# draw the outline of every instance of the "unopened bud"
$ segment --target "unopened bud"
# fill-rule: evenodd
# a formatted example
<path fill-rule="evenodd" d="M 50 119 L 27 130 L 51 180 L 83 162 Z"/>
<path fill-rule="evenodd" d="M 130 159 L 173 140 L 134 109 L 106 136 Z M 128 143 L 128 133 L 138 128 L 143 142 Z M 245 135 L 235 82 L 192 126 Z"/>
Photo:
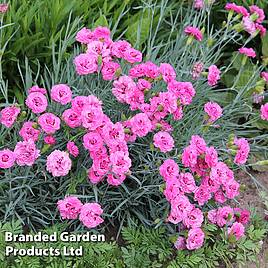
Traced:
<path fill-rule="evenodd" d="M 122 69 L 120 68 L 118 68 L 115 73 L 115 77 L 119 77 L 121 74 L 122 73 Z"/>
<path fill-rule="evenodd" d="M 162 112 L 164 109 L 163 105 L 159 104 L 161 105 L 158 105 L 157 110 L 160 112 Z"/>
<path fill-rule="evenodd" d="M 126 134 L 130 134 L 131 132 L 132 131 L 128 128 L 124 128 L 124 133 Z"/>
<path fill-rule="evenodd" d="M 98 65 L 101 65 L 102 63 L 102 56 L 100 54 L 97 59 Z"/>
<path fill-rule="evenodd" d="M 39 127 L 39 126 L 35 121 L 32 125 L 32 126 L 34 129 L 38 129 Z"/>
<path fill-rule="evenodd" d="M 41 150 L 41 154 L 42 154 L 48 151 L 51 146 L 52 145 L 46 144 L 45 143 Z"/>

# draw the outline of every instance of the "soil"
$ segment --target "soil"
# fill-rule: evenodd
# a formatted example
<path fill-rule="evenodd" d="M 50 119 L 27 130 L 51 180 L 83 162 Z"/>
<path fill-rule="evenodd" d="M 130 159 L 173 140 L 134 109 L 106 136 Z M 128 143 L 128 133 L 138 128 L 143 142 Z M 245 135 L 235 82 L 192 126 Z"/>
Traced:
<path fill-rule="evenodd" d="M 238 200 L 240 204 L 240 207 L 244 208 L 255 207 L 260 214 L 267 218 L 268 215 L 265 215 L 265 207 L 259 195 L 259 190 L 264 190 L 268 193 L 268 172 L 260 172 L 262 173 L 254 172 L 250 174 L 262 185 L 256 185 L 251 177 L 243 172 L 239 172 L 236 176 L 237 180 L 242 184 L 246 185 L 246 188 L 244 192 L 240 193 Z M 263 242 L 262 250 L 258 257 L 259 261 L 259 265 L 255 263 L 248 264 L 245 268 L 258 268 L 256 267 L 264 268 L 268 268 L 268 236 Z"/>

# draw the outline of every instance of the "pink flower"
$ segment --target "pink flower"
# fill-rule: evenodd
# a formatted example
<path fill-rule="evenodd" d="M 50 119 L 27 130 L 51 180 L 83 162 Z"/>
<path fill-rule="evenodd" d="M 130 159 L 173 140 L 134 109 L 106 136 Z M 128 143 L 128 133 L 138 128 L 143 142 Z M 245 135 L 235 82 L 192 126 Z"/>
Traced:
<path fill-rule="evenodd" d="M 194 200 L 197 201 L 200 206 L 203 206 L 211 197 L 210 189 L 204 185 L 199 185 L 201 186 L 197 187 L 194 193 Z"/>
<path fill-rule="evenodd" d="M 221 71 L 218 69 L 216 65 L 211 65 L 208 70 L 208 83 L 210 86 L 214 86 L 216 85 L 218 80 L 220 80 L 220 75 Z"/>
<path fill-rule="evenodd" d="M 9 128 L 13 125 L 16 120 L 18 115 L 19 115 L 20 111 L 21 111 L 20 108 L 13 106 L 9 106 L 11 107 L 7 107 L 1 110 L 0 115 L 0 123 L 4 125 L 8 128 Z"/>
<path fill-rule="evenodd" d="M 160 167 L 159 169 L 160 173 L 160 174 L 166 181 L 170 179 L 175 179 L 179 174 L 179 168 L 177 164 L 174 160 L 170 159 L 166 159 Z"/>
<path fill-rule="evenodd" d="M 93 165 L 89 170 L 88 173 L 88 177 L 90 181 L 92 184 L 96 184 L 100 182 L 104 177 L 103 175 L 99 174 L 98 170 L 95 170 Z"/>
<path fill-rule="evenodd" d="M 175 243 L 174 244 L 175 248 L 178 250 L 182 250 L 186 248 L 186 241 L 184 237 L 179 236 Z"/>
<path fill-rule="evenodd" d="M 225 187 L 224 187 L 227 198 L 232 199 L 237 196 L 239 195 L 239 190 L 240 184 L 234 180 L 231 180 L 226 183 Z"/>
<path fill-rule="evenodd" d="M 94 39 L 96 39 L 100 41 L 108 41 L 110 38 L 110 34 L 111 34 L 109 29 L 107 27 L 99 26 L 97 27 L 96 27 L 94 31 L 92 33 L 94 37 Z"/>
<path fill-rule="evenodd" d="M 186 215 L 188 216 L 183 219 L 183 224 L 188 228 L 192 228 L 201 227 L 202 223 L 204 219 L 202 211 L 198 208 L 195 208 L 193 205 L 193 209 Z"/>
<path fill-rule="evenodd" d="M 261 106 L 261 119 L 263 120 L 267 120 L 268 122 L 268 103 L 267 103 Z"/>
<path fill-rule="evenodd" d="M 205 157 L 205 161 L 209 168 L 210 166 L 210 168 L 217 165 L 218 161 L 218 154 L 215 148 L 213 147 L 208 147 L 210 148 L 206 148 Z"/>
<path fill-rule="evenodd" d="M 54 85 L 51 90 L 51 99 L 55 101 L 56 102 L 63 104 L 61 105 L 66 105 L 66 104 L 71 102 L 72 98 L 72 92 L 69 86 L 68 86 L 64 84 L 57 84 L 59 85 Z"/>
<path fill-rule="evenodd" d="M 204 6 L 204 0 L 195 0 L 194 3 L 194 8 L 197 9 L 202 9 Z"/>
<path fill-rule="evenodd" d="M 39 130 L 33 127 L 36 123 L 35 122 L 27 121 L 28 122 L 24 122 L 22 128 L 20 129 L 19 134 L 23 139 L 25 141 L 31 140 L 36 141 L 38 140 L 40 132 Z"/>
<path fill-rule="evenodd" d="M 83 44 L 87 44 L 91 42 L 93 37 L 93 35 L 90 29 L 88 29 L 85 27 L 84 27 L 79 31 L 77 32 L 76 37 L 76 41 L 77 41 Z"/>
<path fill-rule="evenodd" d="M 67 149 L 70 154 L 75 157 L 77 157 L 79 154 L 79 150 L 75 143 L 71 141 L 68 141 L 67 145 Z"/>
<path fill-rule="evenodd" d="M 222 184 L 225 185 L 226 185 L 228 181 L 233 180 L 234 180 L 234 175 L 232 171 L 226 164 L 222 162 L 218 162 L 216 165 L 211 168 L 210 176 L 213 181 L 217 181 Z"/>
<path fill-rule="evenodd" d="M 100 224 L 104 221 L 100 216 L 103 212 L 102 208 L 101 207 L 98 203 L 87 203 L 83 205 L 81 209 L 79 218 L 82 223 L 87 227 L 90 228 L 94 228 Z"/>
<path fill-rule="evenodd" d="M 180 185 L 183 192 L 186 193 L 191 193 L 195 191 L 197 187 L 195 183 L 195 180 L 191 173 L 187 172 L 185 173 L 180 173 L 179 178 L 179 185 Z"/>
<path fill-rule="evenodd" d="M 238 222 L 234 222 L 232 226 L 228 228 L 228 235 L 231 235 L 235 236 L 236 240 L 238 240 L 243 236 L 244 236 L 245 231 L 245 227 L 243 226 L 244 225 Z"/>
<path fill-rule="evenodd" d="M 60 129 L 60 120 L 58 117 L 51 113 L 46 113 L 39 116 L 38 120 L 38 124 L 39 124 L 44 132 L 48 134 L 53 134 L 58 130 Z"/>
<path fill-rule="evenodd" d="M 174 69 L 170 64 L 166 63 L 161 63 L 159 69 L 160 72 L 162 76 L 164 81 L 167 83 L 171 82 L 171 81 L 176 79 L 176 73 Z"/>
<path fill-rule="evenodd" d="M 217 214 L 217 223 L 219 227 L 222 227 L 226 225 L 227 223 L 231 222 L 234 216 L 234 213 L 232 208 L 228 206 L 224 206 L 226 207 L 222 207 L 218 209 Z"/>
<path fill-rule="evenodd" d="M 171 151 L 173 149 L 174 145 L 174 141 L 172 137 L 168 132 L 161 131 L 157 133 L 153 136 L 154 146 L 160 149 L 160 151 L 165 153 Z"/>
<path fill-rule="evenodd" d="M 76 57 L 75 56 L 74 62 L 76 69 L 77 73 L 80 75 L 85 75 L 97 72 L 98 68 L 97 56 L 96 55 L 88 54 L 81 54 Z"/>
<path fill-rule="evenodd" d="M 77 96 L 72 100 L 71 104 L 72 106 L 73 107 L 71 108 L 79 114 L 81 114 L 82 110 L 87 106 L 89 105 L 89 100 L 87 96 Z"/>
<path fill-rule="evenodd" d="M 123 103 L 126 102 L 127 96 L 129 93 L 136 90 L 136 85 L 132 79 L 128 76 L 120 76 L 119 79 L 113 82 L 113 86 L 112 91 L 113 95 L 117 98 L 118 101 Z"/>
<path fill-rule="evenodd" d="M 140 137 L 144 137 L 145 136 L 151 131 L 152 127 L 151 121 L 145 113 L 140 113 L 138 114 L 137 114 L 133 117 L 132 117 L 130 121 L 131 125 L 131 129 L 134 134 Z"/>
<path fill-rule="evenodd" d="M 254 49 L 250 48 L 242 47 L 244 48 L 241 48 L 238 50 L 240 54 L 243 54 L 247 56 L 248 57 L 256 58 L 254 57 L 256 57 L 256 53 L 255 53 Z"/>
<path fill-rule="evenodd" d="M 102 75 L 104 80 L 113 80 L 115 77 L 116 72 L 120 69 L 120 64 L 116 63 L 117 62 L 109 61 L 111 62 L 104 63 L 102 69 L 101 68 Z"/>
<path fill-rule="evenodd" d="M 103 147 L 103 140 L 101 136 L 96 132 L 89 132 L 83 136 L 83 144 L 85 148 L 92 152 L 96 151 Z"/>
<path fill-rule="evenodd" d="M 110 157 L 110 161 L 112 166 L 112 172 L 114 172 L 116 174 L 124 174 L 128 172 L 130 167 L 131 167 L 131 160 L 128 155 L 121 151 L 116 151 L 118 152 L 111 153 Z"/>
<path fill-rule="evenodd" d="M 80 113 L 75 110 L 72 108 L 70 109 L 68 109 L 63 112 L 62 117 L 64 121 L 69 127 L 74 128 L 79 127 L 81 124 L 81 118 Z"/>
<path fill-rule="evenodd" d="M 249 14 L 246 8 L 242 6 L 239 6 L 234 3 L 227 3 L 225 7 L 226 10 L 232 10 L 237 13 L 243 15 L 245 17 L 249 16 Z"/>
<path fill-rule="evenodd" d="M 217 103 L 213 102 L 209 102 L 207 103 L 206 103 L 204 107 L 204 111 L 206 112 L 209 117 L 209 122 L 212 123 L 219 119 L 222 115 L 222 109 Z"/>
<path fill-rule="evenodd" d="M 255 22 L 260 23 L 262 23 L 264 21 L 265 17 L 265 15 L 264 10 L 255 5 L 253 5 L 249 7 L 251 14 L 257 14 L 258 16 L 258 17 Z"/>
<path fill-rule="evenodd" d="M 6 3 L 2 3 L 1 5 L 0 3 L 0 15 L 2 12 L 2 14 L 6 13 L 9 7 L 10 6 Z"/>
<path fill-rule="evenodd" d="M 151 85 L 152 86 L 150 82 L 144 79 L 138 79 L 138 81 L 137 86 L 139 90 L 143 91 L 147 89 L 147 90 L 151 89 Z"/>
<path fill-rule="evenodd" d="M 99 175 L 105 175 L 109 172 L 110 168 L 110 161 L 108 155 L 105 155 L 101 158 L 94 159 L 93 157 L 93 164 L 92 166 L 94 170 L 97 170 Z"/>
<path fill-rule="evenodd" d="M 107 59 L 109 59 L 108 61 L 110 61 L 111 60 L 110 55 L 110 50 L 107 45 L 107 44 L 100 41 L 92 41 L 87 45 L 87 49 L 86 54 L 91 55 L 91 56 L 99 58 L 99 56 L 101 57 L 102 61 L 103 62 L 107 62 L 106 58 Z"/>
<path fill-rule="evenodd" d="M 29 94 L 25 102 L 25 103 L 29 109 L 31 109 L 33 113 L 43 113 L 46 109 L 48 105 L 47 98 L 42 93 L 38 92 L 34 92 Z"/>
<path fill-rule="evenodd" d="M 150 61 L 148 61 L 143 64 L 143 69 L 145 73 L 145 77 L 146 76 L 149 78 L 154 79 L 158 77 L 159 77 L 160 73 L 160 70 L 158 66 L 152 62 Z"/>
<path fill-rule="evenodd" d="M 31 166 L 32 166 L 37 158 L 40 156 L 40 152 L 36 147 L 35 143 L 31 140 L 27 141 L 25 141 L 19 142 L 17 143 L 14 150 L 14 154 L 16 159 L 16 163 L 20 166 L 26 166 L 24 165 Z"/>
<path fill-rule="evenodd" d="M 215 201 L 221 204 L 225 203 L 227 199 L 226 198 L 222 190 L 221 189 L 219 190 L 215 193 L 214 192 L 214 197 Z"/>
<path fill-rule="evenodd" d="M 49 155 L 48 155 L 46 163 L 46 168 L 48 172 L 52 173 L 52 176 L 55 177 L 64 176 L 68 174 L 71 169 L 71 167 L 72 163 L 68 153 L 59 150 L 55 150 Z"/>
<path fill-rule="evenodd" d="M 0 150 L 0 168 L 6 169 L 12 167 L 14 165 L 15 159 L 15 155 L 11 150 L 7 149 L 2 149 L 4 150 Z"/>
<path fill-rule="evenodd" d="M 133 48 L 128 48 L 125 52 L 123 56 L 124 59 L 130 63 L 132 63 L 141 62 L 142 60 L 142 53 L 139 51 Z"/>
<path fill-rule="evenodd" d="M 187 26 L 184 30 L 184 32 L 188 35 L 190 35 L 194 37 L 197 41 L 202 41 L 203 37 L 202 33 L 198 28 L 190 26 Z"/>
<path fill-rule="evenodd" d="M 83 127 L 84 127 L 91 131 L 97 129 L 102 123 L 103 112 L 100 109 L 93 106 L 88 106 L 82 111 L 81 115 L 81 119 Z"/>
<path fill-rule="evenodd" d="M 262 71 L 261 76 L 265 81 L 267 84 L 268 82 L 268 72 L 263 72 Z"/>
<path fill-rule="evenodd" d="M 190 143 L 190 145 L 195 147 L 197 150 L 198 154 L 203 154 L 206 150 L 207 146 L 206 148 L 206 143 L 204 139 L 197 135 L 193 135 L 191 138 Z"/>
<path fill-rule="evenodd" d="M 200 76 L 203 70 L 204 66 L 205 65 L 201 62 L 197 62 L 193 65 L 192 72 L 192 78 L 195 80 L 197 80 Z"/>
<path fill-rule="evenodd" d="M 70 197 L 66 197 L 62 200 L 59 200 L 57 203 L 57 207 L 59 211 L 62 218 L 63 219 L 77 219 L 83 205 L 82 203 L 77 197 L 69 196 Z"/>
<path fill-rule="evenodd" d="M 249 153 L 250 151 L 250 147 L 248 141 L 244 138 L 239 138 L 241 139 L 235 138 L 234 143 L 238 148 L 235 156 L 234 162 L 239 165 L 244 164 L 245 164 L 248 158 Z"/>
<path fill-rule="evenodd" d="M 121 141 L 124 141 L 125 137 L 123 125 L 119 122 L 115 123 L 117 124 L 109 123 L 108 123 L 104 126 L 103 131 L 103 137 L 105 141 L 105 142 L 109 147 L 113 147 Z"/>
<path fill-rule="evenodd" d="M 36 92 L 40 93 L 44 95 L 46 94 L 46 89 L 44 88 L 40 88 L 40 87 L 36 85 L 32 87 L 28 90 L 28 94 Z"/>
<path fill-rule="evenodd" d="M 211 209 L 213 210 L 208 211 L 208 219 L 211 223 L 216 224 L 217 222 L 217 210 L 215 209 Z"/>
<path fill-rule="evenodd" d="M 52 135 L 48 135 L 44 137 L 44 142 L 49 145 L 54 145 L 56 142 L 55 136 L 54 138 Z"/>
<path fill-rule="evenodd" d="M 196 150 L 195 146 L 189 146 L 185 148 L 184 149 L 182 155 L 182 164 L 186 167 L 194 167 L 196 165 L 197 161 L 197 148 Z"/>
<path fill-rule="evenodd" d="M 204 242 L 205 235 L 201 228 L 193 228 L 188 232 L 188 236 L 186 240 L 186 246 L 188 250 L 192 250 L 200 248 L 203 244 Z"/>
<path fill-rule="evenodd" d="M 249 16 L 247 17 L 243 17 L 242 22 L 243 27 L 245 31 L 249 33 L 251 35 L 252 35 L 256 32 L 257 28 L 256 30 L 256 24 L 251 20 Z"/>
<path fill-rule="evenodd" d="M 243 210 L 239 208 L 235 208 L 234 210 L 235 216 L 236 221 L 243 224 L 244 225 L 246 225 L 249 221 L 250 217 L 250 213 L 249 211 L 245 209 Z"/>
<path fill-rule="evenodd" d="M 175 224 L 176 224 L 182 221 L 192 209 L 192 205 L 187 197 L 177 192 L 177 194 L 172 196 L 174 197 L 171 200 L 170 198 L 171 206 L 171 210 L 170 214 L 167 220 Z"/>
<path fill-rule="evenodd" d="M 255 26 L 257 30 L 259 30 L 261 38 L 262 36 L 263 38 L 266 34 L 266 30 L 267 31 L 265 27 L 263 25 L 256 23 L 255 22 Z"/>
<path fill-rule="evenodd" d="M 125 53 L 126 53 L 127 50 L 131 48 L 131 46 L 127 41 L 123 40 L 118 40 L 120 41 L 113 42 L 111 51 L 113 55 L 117 57 L 118 58 L 123 58 Z"/>
<path fill-rule="evenodd" d="M 194 97 L 196 93 L 192 83 L 188 82 L 179 82 L 174 80 L 169 83 L 168 84 L 168 91 L 174 94 L 180 101 L 182 105 L 188 105 L 192 102 L 192 98 Z"/>

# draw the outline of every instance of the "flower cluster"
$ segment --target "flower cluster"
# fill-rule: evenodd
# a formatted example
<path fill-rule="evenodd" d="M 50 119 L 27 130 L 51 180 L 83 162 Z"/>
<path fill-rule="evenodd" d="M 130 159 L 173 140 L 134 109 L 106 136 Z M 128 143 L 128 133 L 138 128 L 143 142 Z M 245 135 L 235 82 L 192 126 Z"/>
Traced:
<path fill-rule="evenodd" d="M 82 203 L 78 198 L 73 196 L 68 196 L 70 197 L 65 197 L 64 199 L 57 202 L 57 206 L 59 211 L 62 218 L 63 219 L 71 219 L 73 220 L 78 218 L 79 216 L 79 219 L 83 224 L 84 225 L 89 228 L 94 228 L 96 227 L 103 222 L 101 215 L 103 211 L 101 207 L 98 203 L 90 203 L 82 204 Z"/>
<path fill-rule="evenodd" d="M 109 184 L 117 186 L 123 182 L 131 166 L 124 127 L 120 122 L 114 123 L 102 111 L 102 103 L 94 95 L 84 96 L 77 96 L 73 98 L 71 88 L 67 85 L 63 84 L 53 85 L 50 91 L 50 95 L 52 100 L 60 105 L 65 106 L 71 104 L 70 108 L 65 109 L 61 115 L 56 115 L 50 112 L 46 112 L 48 105 L 47 95 L 47 90 L 35 86 L 29 89 L 25 104 L 32 112 L 37 115 L 36 121 L 28 121 L 24 122 L 19 132 L 19 134 L 23 140 L 17 143 L 13 152 L 7 149 L 0 151 L 0 168 L 9 168 L 13 166 L 15 162 L 21 166 L 27 165 L 31 167 L 40 155 L 40 150 L 36 148 L 36 143 L 42 134 L 44 143 L 50 146 L 56 144 L 55 134 L 64 122 L 70 129 L 80 128 L 84 128 L 86 133 L 83 137 L 83 145 L 89 152 L 93 163 L 88 173 L 89 179 L 93 184 L 99 182 L 106 176 Z M 71 169 L 72 163 L 69 154 L 76 158 L 79 153 L 79 149 L 73 141 L 67 141 L 67 151 L 55 150 L 48 155 L 46 163 L 46 169 L 55 177 L 67 175 Z M 10 128 L 16 120 L 20 112 L 20 108 L 14 106 L 10 106 L 1 110 L 1 123 Z M 139 129 L 140 133 L 143 130 Z"/>
<path fill-rule="evenodd" d="M 239 208 L 234 208 L 234 209 L 229 206 L 226 206 L 215 209 L 209 211 L 207 216 L 209 221 L 213 224 L 215 224 L 222 228 L 227 226 L 227 231 L 228 235 L 232 238 L 232 236 L 237 240 L 238 240 L 243 236 L 245 232 L 245 228 L 244 226 L 249 222 L 250 216 L 250 212 L 247 210 L 243 210 Z"/>
<path fill-rule="evenodd" d="M 219 160 L 217 151 L 213 146 L 208 147 L 204 139 L 197 135 L 191 137 L 190 145 L 183 150 L 181 158 L 182 163 L 187 172 L 179 170 L 178 164 L 172 159 L 166 159 L 159 169 L 161 175 L 165 181 L 165 186 L 164 195 L 171 206 L 171 210 L 167 220 L 174 224 L 181 224 L 183 229 L 187 228 L 189 231 L 186 240 L 180 237 L 175 246 L 178 248 L 183 248 L 183 246 L 190 250 L 196 249 L 202 246 L 204 239 L 204 233 L 201 229 L 205 216 L 202 208 L 210 199 L 216 203 L 223 203 L 228 199 L 232 199 L 239 194 L 239 183 L 235 180 L 233 171 L 223 162 Z M 244 139 L 238 139 L 236 137 L 234 142 L 238 148 L 234 163 L 244 163 L 249 151 L 248 145 Z M 222 219 L 220 226 L 225 225 Z M 230 230 L 231 233 L 236 231 Z M 220 212 L 218 217 L 220 219 Z"/>
<path fill-rule="evenodd" d="M 234 3 L 227 3 L 225 7 L 225 9 L 229 11 L 232 16 L 233 13 L 237 13 L 239 15 L 235 18 L 240 19 L 242 16 L 242 22 L 234 26 L 235 29 L 240 30 L 244 30 L 250 34 L 251 35 L 257 35 L 259 32 L 262 37 L 266 34 L 266 29 L 262 24 L 265 18 L 265 15 L 264 10 L 255 5 L 250 6 L 248 11 L 245 7 L 237 5 Z"/>
<path fill-rule="evenodd" d="M 173 67 L 167 63 L 162 63 L 158 66 L 152 62 L 148 61 L 144 63 L 140 63 L 142 60 L 142 53 L 132 48 L 130 44 L 126 41 L 121 40 L 113 42 L 111 38 L 109 29 L 102 27 L 97 27 L 94 31 L 84 28 L 78 32 L 76 39 L 83 44 L 87 44 L 87 50 L 85 54 L 81 54 L 75 58 L 74 62 L 76 66 L 77 73 L 81 75 L 88 74 L 95 72 L 101 72 L 104 80 L 114 80 L 112 91 L 113 94 L 119 102 L 129 104 L 132 111 L 140 111 L 130 119 L 118 124 L 117 129 L 122 129 L 123 124 L 126 140 L 132 142 L 138 137 L 145 137 L 149 132 L 161 130 L 154 135 L 154 145 L 163 152 L 168 152 L 173 148 L 174 144 L 173 139 L 169 133 L 173 128 L 164 120 L 171 114 L 174 120 L 180 120 L 183 115 L 183 107 L 190 104 L 195 94 L 195 90 L 193 86 L 190 82 L 182 82 L 176 81 L 176 73 Z M 85 57 L 93 58 L 96 65 L 93 72 L 89 71 L 81 72 L 81 69 L 87 68 L 83 61 Z M 131 64 L 127 74 L 123 74 L 119 64 L 119 59 L 122 59 Z M 156 82 L 166 84 L 167 90 L 155 93 L 151 90 Z M 92 68 L 92 64 L 90 60 L 89 66 Z M 129 162 L 121 158 L 124 163 Z"/>

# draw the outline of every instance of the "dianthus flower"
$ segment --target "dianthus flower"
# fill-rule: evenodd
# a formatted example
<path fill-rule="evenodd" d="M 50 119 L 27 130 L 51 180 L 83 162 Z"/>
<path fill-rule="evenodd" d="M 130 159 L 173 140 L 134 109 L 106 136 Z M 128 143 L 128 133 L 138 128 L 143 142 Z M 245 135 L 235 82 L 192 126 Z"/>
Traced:
<path fill-rule="evenodd" d="M 64 84 L 56 84 L 58 85 L 54 85 L 51 90 L 51 97 L 54 101 L 59 103 L 63 105 L 67 105 L 66 104 L 71 102 L 72 98 L 72 92 L 69 86 L 68 86 Z"/>
<path fill-rule="evenodd" d="M 253 48 L 248 48 L 244 47 L 242 48 L 241 48 L 238 50 L 240 54 L 243 54 L 247 56 L 248 57 L 250 57 L 255 58 L 256 56 L 256 54 Z"/>
<path fill-rule="evenodd" d="M 160 151 L 165 153 L 171 151 L 173 149 L 174 145 L 174 141 L 172 137 L 168 132 L 161 131 L 157 133 L 153 136 L 154 146 L 160 149 Z"/>
<path fill-rule="evenodd" d="M 59 150 L 55 150 L 49 155 L 48 155 L 46 163 L 46 168 L 48 172 L 52 173 L 52 176 L 55 177 L 64 176 L 68 174 L 71 169 L 71 167 L 72 163 L 70 158 L 69 157 L 68 153 Z"/>
<path fill-rule="evenodd" d="M 213 102 L 209 102 L 205 104 L 204 109 L 205 111 L 209 117 L 209 122 L 212 123 L 219 119 L 222 115 L 222 109 L 217 103 Z"/>
<path fill-rule="evenodd" d="M 28 122 L 24 122 L 22 127 L 19 132 L 19 135 L 26 141 L 30 140 L 37 141 L 39 136 L 40 132 L 39 130 L 33 127 L 36 123 L 35 122 L 27 121 Z"/>
<path fill-rule="evenodd" d="M 186 247 L 188 250 L 192 250 L 196 249 L 201 248 L 204 242 L 205 235 L 201 228 L 193 228 L 188 232 L 188 236 L 186 240 Z"/>
<path fill-rule="evenodd" d="M 103 220 L 100 216 L 103 212 L 102 208 L 101 207 L 98 203 L 87 203 L 83 205 L 81 209 L 79 218 L 82 223 L 87 227 L 90 228 L 94 228 L 103 222 Z"/>
<path fill-rule="evenodd" d="M 20 108 L 14 106 L 10 106 L 5 108 L 0 111 L 0 123 L 4 125 L 8 128 L 9 128 L 13 125 L 16 120 L 18 115 L 19 115 L 20 111 L 21 111 Z"/>
<path fill-rule="evenodd" d="M 261 106 L 261 118 L 264 120 L 268 121 L 268 103 L 267 103 Z"/>
<path fill-rule="evenodd" d="M 60 213 L 62 219 L 77 219 L 83 205 L 82 203 L 77 197 L 69 196 L 70 197 L 66 197 L 62 200 L 59 200 L 57 203 L 57 207 Z"/>
<path fill-rule="evenodd" d="M 239 138 L 241 139 L 235 138 L 234 143 L 238 148 L 235 156 L 234 162 L 239 165 L 244 164 L 245 164 L 248 158 L 249 153 L 250 151 L 250 147 L 248 141 L 244 138 Z"/>
<path fill-rule="evenodd" d="M 12 150 L 6 149 L 2 149 L 4 150 L 0 150 L 0 168 L 6 169 L 12 167 L 14 164 L 15 160 L 15 156 L 14 152 L 10 151 Z"/>
<path fill-rule="evenodd" d="M 39 116 L 38 121 L 38 123 L 41 127 L 44 132 L 48 134 L 53 134 L 58 130 L 60 129 L 60 119 L 52 113 L 46 113 Z"/>
<path fill-rule="evenodd" d="M 75 143 L 71 141 L 68 141 L 67 145 L 67 149 L 70 154 L 75 157 L 77 157 L 79 154 L 79 150 Z"/>
<path fill-rule="evenodd" d="M 243 236 L 244 236 L 245 231 L 245 227 L 243 226 L 244 225 L 238 222 L 234 222 L 232 226 L 228 228 L 228 235 L 231 235 L 235 236 L 236 240 L 238 240 Z"/>
<path fill-rule="evenodd" d="M 218 69 L 216 65 L 211 65 L 208 70 L 208 84 L 211 86 L 215 86 L 217 83 L 219 79 L 220 81 L 220 75 L 221 71 Z"/>
<path fill-rule="evenodd" d="M 184 32 L 188 35 L 190 35 L 194 37 L 197 41 L 202 41 L 203 37 L 202 33 L 198 28 L 190 26 L 187 26 L 184 30 Z"/>
<path fill-rule="evenodd" d="M 47 99 L 45 95 L 39 92 L 32 92 L 34 93 L 30 93 L 25 101 L 25 103 L 29 109 L 31 109 L 33 113 L 43 113 L 46 109 L 48 105 Z"/>
<path fill-rule="evenodd" d="M 24 165 L 31 166 L 32 166 L 37 158 L 40 156 L 40 150 L 37 149 L 35 143 L 31 140 L 27 141 L 25 141 L 19 142 L 17 143 L 14 150 L 14 154 L 16 159 L 16 163 L 20 166 L 26 166 Z"/>
<path fill-rule="evenodd" d="M 91 42 L 93 37 L 93 35 L 90 29 L 88 29 L 85 27 L 83 28 L 79 31 L 77 32 L 76 37 L 76 41 L 77 41 L 83 44 L 87 44 Z"/>

